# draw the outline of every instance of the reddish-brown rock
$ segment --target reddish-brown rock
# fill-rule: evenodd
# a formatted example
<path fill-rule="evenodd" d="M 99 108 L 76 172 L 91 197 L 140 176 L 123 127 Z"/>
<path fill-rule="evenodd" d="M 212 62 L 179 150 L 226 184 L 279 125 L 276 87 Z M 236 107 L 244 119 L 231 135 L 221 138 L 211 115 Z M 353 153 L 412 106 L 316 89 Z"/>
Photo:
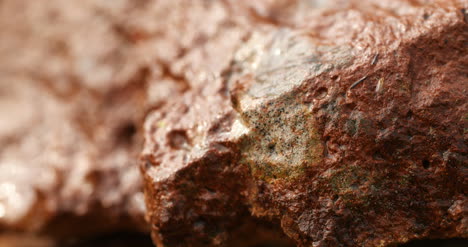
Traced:
<path fill-rule="evenodd" d="M 170 99 L 166 105 L 150 114 L 146 119 L 142 170 L 145 180 L 145 192 L 148 214 L 155 243 L 159 246 L 208 246 L 229 245 L 245 222 L 255 222 L 259 218 L 279 227 L 300 246 L 387 246 L 415 239 L 468 237 L 466 206 L 467 133 L 466 128 L 468 99 L 467 56 L 468 29 L 464 4 L 460 1 L 373 1 L 369 0 L 321 7 L 301 3 L 287 9 L 291 14 L 279 19 L 272 19 L 274 8 L 265 11 L 261 23 L 236 12 L 223 15 L 232 25 L 221 29 L 224 33 L 237 28 L 247 35 L 246 41 L 231 39 L 227 42 L 213 39 L 199 46 L 204 59 L 188 60 L 187 67 L 195 66 L 195 75 L 212 74 L 204 82 L 191 87 L 180 97 Z M 190 84 L 198 77 L 186 77 Z"/>
<path fill-rule="evenodd" d="M 160 246 L 252 246 L 269 243 L 290 247 L 291 239 L 301 246 L 384 246 L 422 238 L 467 237 L 466 196 L 467 131 L 467 5 L 462 1 L 408 1 L 398 0 L 334 1 L 166 0 L 78 1 L 38 0 L 34 1 L 2 0 L 0 6 L 0 233 L 18 230 L 18 234 L 0 236 L 0 245 L 53 246 L 59 236 L 79 236 L 108 231 L 145 231 L 148 225 L 142 221 L 145 209 L 137 163 L 143 140 L 142 122 L 146 116 L 145 143 L 141 168 L 145 180 L 147 212 L 155 243 Z M 23 231 L 49 234 L 52 238 L 22 237 Z"/>
<path fill-rule="evenodd" d="M 168 65 L 159 60 L 173 61 L 182 48 L 181 41 L 173 42 L 184 35 L 175 36 L 167 31 L 164 36 L 158 35 L 163 25 L 151 25 L 156 16 L 170 23 L 165 16 L 160 14 L 168 3 L 126 1 L 112 2 L 88 0 L 67 2 L 51 0 L 26 1 L 6 0 L 0 3 L 0 133 L 0 231 L 24 231 L 73 236 L 113 230 L 147 230 L 140 173 L 137 165 L 142 146 L 142 121 L 146 112 L 152 107 L 156 107 L 168 96 L 183 91 L 184 85 L 176 81 L 178 77 L 166 72 Z M 185 39 L 186 46 L 193 41 Z"/>
<path fill-rule="evenodd" d="M 242 22 L 247 23 L 249 18 L 257 18 L 261 23 L 270 5 L 278 9 L 285 5 L 283 1 L 251 3 L 244 1 L 234 5 L 227 2 L 191 1 L 136 1 L 132 0 L 112 1 L 81 0 L 77 1 L 43 0 L 31 1 L 5 0 L 0 2 L 0 142 L 0 235 L 5 231 L 44 233 L 53 236 L 77 236 L 117 230 L 147 230 L 147 224 L 143 220 L 145 210 L 141 188 L 141 179 L 137 163 L 142 147 L 142 120 L 149 109 L 158 109 L 170 99 L 179 97 L 184 91 L 203 88 L 213 75 L 208 70 L 219 71 L 229 63 L 231 56 L 211 56 L 209 61 L 204 54 L 213 48 L 231 55 L 246 32 L 226 17 L 232 13 L 246 10 L 260 13 L 247 17 Z M 278 21 L 288 12 L 274 12 Z"/>
<path fill-rule="evenodd" d="M 230 56 L 211 56 L 209 61 L 204 54 L 213 48 L 231 55 L 245 33 L 227 17 L 230 13 L 250 9 L 264 13 L 262 6 L 283 6 L 282 1 L 267 4 L 243 2 L 226 8 L 229 2 L 190 1 L 98 1 L 94 0 L 72 1 L 49 0 L 27 1 L 5 0 L 0 2 L 0 33 L 2 37 L 0 44 L 0 231 L 17 231 L 71 236 L 116 230 L 147 230 L 147 224 L 143 222 L 144 206 L 140 175 L 137 163 L 142 147 L 142 120 L 149 109 L 159 109 L 169 99 L 176 98 L 188 89 L 202 88 L 213 76 L 207 69 L 219 71 L 229 63 Z M 281 19 L 284 14 L 278 12 L 276 18 Z M 263 18 L 261 14 L 248 18 Z"/>

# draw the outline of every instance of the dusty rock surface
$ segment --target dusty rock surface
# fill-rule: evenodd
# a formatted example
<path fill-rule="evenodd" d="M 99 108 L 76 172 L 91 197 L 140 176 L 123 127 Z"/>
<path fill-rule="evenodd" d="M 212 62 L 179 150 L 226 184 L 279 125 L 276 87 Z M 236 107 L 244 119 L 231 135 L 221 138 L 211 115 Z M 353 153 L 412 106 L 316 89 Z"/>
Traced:
<path fill-rule="evenodd" d="M 353 1 L 321 7 L 316 0 L 314 4 L 299 4 L 284 9 L 295 13 L 275 19 L 274 9 L 269 9 L 256 19 L 244 19 L 232 13 L 224 17 L 234 23 L 220 30 L 240 29 L 245 35 L 243 40 L 228 39 L 235 43 L 236 49 L 215 49 L 226 44 L 215 39 L 200 46 L 207 64 L 200 72 L 212 74 L 203 84 L 192 85 L 181 97 L 170 99 L 166 105 L 149 114 L 145 123 L 145 143 L 142 166 L 148 214 L 155 243 L 159 246 L 218 246 L 231 242 L 243 222 L 266 220 L 279 227 L 299 246 L 389 246 L 415 239 L 468 237 L 466 183 L 467 147 L 466 117 L 468 103 L 467 48 L 468 31 L 465 2 L 459 1 Z M 193 60 L 188 65 L 199 68 L 204 62 Z"/>
<path fill-rule="evenodd" d="M 463 1 L 383 0 L 349 1 L 195 0 L 75 0 L 0 0 L 0 246 L 60 246 L 60 239 L 118 231 L 151 231 L 154 243 L 158 246 L 386 246 L 416 239 L 468 237 L 467 202 L 466 196 L 467 132 L 468 5 Z M 121 240 L 106 238 L 110 246 Z M 24 232 L 41 235 L 22 236 Z"/>
<path fill-rule="evenodd" d="M 206 71 L 218 71 L 229 63 L 230 56 L 211 57 L 207 61 L 204 54 L 213 48 L 231 55 L 245 33 L 226 16 L 243 11 L 252 12 L 241 22 L 248 23 L 248 19 L 268 20 L 262 16 L 273 12 L 268 9 L 275 9 L 278 19 L 284 19 L 290 4 L 281 1 L 252 3 L 245 1 L 234 4 L 230 2 L 192 1 L 104 1 L 99 0 L 69 1 L 50 0 L 29 1 L 6 0 L 0 2 L 0 128 L 0 232 L 13 231 L 69 237 L 73 237 L 111 231 L 147 231 L 148 225 L 144 220 L 145 208 L 138 162 L 143 140 L 142 122 L 147 112 L 163 107 L 169 99 L 178 98 L 191 88 L 205 88 L 214 75 Z M 278 13 L 279 8 L 286 12 Z"/>

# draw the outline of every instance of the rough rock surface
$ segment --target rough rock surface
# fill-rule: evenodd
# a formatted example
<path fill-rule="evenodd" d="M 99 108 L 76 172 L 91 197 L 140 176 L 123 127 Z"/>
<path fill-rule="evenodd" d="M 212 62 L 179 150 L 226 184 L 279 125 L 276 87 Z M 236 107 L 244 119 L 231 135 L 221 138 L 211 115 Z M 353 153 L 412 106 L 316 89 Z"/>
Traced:
<path fill-rule="evenodd" d="M 467 161 L 467 4 L 462 1 L 406 1 L 236 0 L 213 1 L 209 0 L 76 0 L 0 0 L 0 230 L 51 234 L 54 239 L 0 235 L 0 245 L 53 246 L 57 236 L 73 236 L 120 230 L 146 230 L 141 180 L 137 166 L 143 140 L 142 124 L 145 117 L 145 143 L 141 168 L 145 180 L 146 200 L 154 241 L 158 246 L 255 246 L 259 244 L 291 246 L 291 239 L 300 246 L 384 246 L 422 238 L 467 237 L 466 165 Z"/>
<path fill-rule="evenodd" d="M 177 30 L 183 30 L 187 16 L 173 16 L 165 10 L 173 7 L 169 1 L 70 1 L 50 0 L 28 1 L 6 0 L 0 2 L 0 32 L 2 37 L 0 44 L 0 231 L 11 230 L 39 232 L 43 231 L 76 235 L 82 231 L 91 232 L 127 228 L 148 229 L 143 221 L 144 205 L 140 174 L 137 164 L 142 145 L 142 122 L 145 114 L 150 108 L 160 106 L 167 97 L 176 95 L 187 88 L 181 76 L 170 67 L 183 52 L 186 47 L 193 47 L 199 37 L 189 33 L 181 34 Z"/>
<path fill-rule="evenodd" d="M 165 104 L 168 98 L 176 98 L 188 89 L 203 88 L 213 75 L 205 71 L 219 70 L 229 62 L 229 57 L 210 56 L 211 60 L 205 60 L 205 53 L 213 49 L 224 50 L 231 55 L 245 33 L 226 16 L 245 10 L 254 13 L 244 18 L 265 21 L 263 15 L 275 12 L 268 9 L 276 9 L 277 20 L 284 19 L 290 4 L 283 1 L 238 2 L 184 1 L 85 0 L 75 1 L 47 0 L 28 1 L 20 0 L 1 0 L 0 5 L 0 161 L 0 231 L 25 231 L 70 236 L 116 230 L 146 230 L 148 225 L 142 221 L 145 209 L 138 166 L 138 156 L 142 148 L 142 123 L 146 113 Z"/>
<path fill-rule="evenodd" d="M 468 237 L 468 228 L 466 188 L 467 165 L 468 47 L 467 5 L 462 1 L 399 1 L 367 0 L 321 6 L 318 1 L 301 2 L 279 11 L 269 7 L 244 16 L 228 11 L 234 6 L 228 2 L 209 2 L 208 7 L 221 5 L 220 9 L 207 7 L 203 16 L 210 18 L 214 11 L 230 24 L 219 29 L 219 33 L 190 52 L 195 55 L 182 59 L 186 71 L 193 71 L 202 78 L 187 76 L 188 88 L 183 95 L 169 100 L 165 105 L 149 114 L 145 123 L 145 143 L 141 168 L 144 175 L 147 210 L 155 243 L 159 246 L 207 246 L 230 245 L 243 224 L 261 219 L 279 227 L 299 246 L 386 246 L 424 238 Z M 221 40 L 237 29 L 246 38 Z"/>
<path fill-rule="evenodd" d="M 226 16 L 242 11 L 253 12 L 241 22 L 267 21 L 263 14 L 276 13 L 278 21 L 285 18 L 291 4 L 284 1 L 240 1 L 235 4 L 229 2 L 191 1 L 80 0 L 76 1 L 46 0 L 29 1 L 21 0 L 1 0 L 0 5 L 0 152 L 0 234 L 5 231 L 28 232 L 67 237 L 116 230 L 147 230 L 147 224 L 143 220 L 145 210 L 139 170 L 137 164 L 142 147 L 142 124 L 145 114 L 152 109 L 161 108 L 169 98 L 176 98 L 188 89 L 203 88 L 213 75 L 205 71 L 219 70 L 229 62 L 229 56 L 205 60 L 205 53 L 212 49 L 224 50 L 231 55 L 245 33 Z"/>

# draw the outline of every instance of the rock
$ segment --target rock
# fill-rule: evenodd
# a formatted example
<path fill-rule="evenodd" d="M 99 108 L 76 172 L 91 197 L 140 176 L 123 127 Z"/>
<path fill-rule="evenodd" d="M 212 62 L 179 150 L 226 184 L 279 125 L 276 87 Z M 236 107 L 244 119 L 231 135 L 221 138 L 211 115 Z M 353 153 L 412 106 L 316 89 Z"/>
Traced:
<path fill-rule="evenodd" d="M 245 34 L 226 17 L 229 11 L 238 12 L 250 8 L 263 12 L 262 5 L 246 1 L 227 10 L 225 2 L 211 3 L 200 1 L 101 1 L 89 0 L 66 2 L 55 0 L 23 1 L 5 0 L 0 3 L 0 31 L 3 38 L 0 46 L 0 234 L 4 231 L 30 232 L 50 235 L 54 238 L 59 236 L 72 237 L 119 230 L 146 231 L 148 227 L 144 219 L 145 208 L 140 174 L 137 164 L 143 141 L 142 121 L 148 111 L 162 107 L 170 99 L 179 97 L 185 91 L 203 88 L 213 75 L 206 72 L 208 67 L 217 71 L 230 62 L 228 57 L 211 57 L 203 63 L 195 63 L 205 58 L 204 53 L 214 45 L 230 54 Z M 283 13 L 277 13 L 277 18 L 283 18 Z"/>
<path fill-rule="evenodd" d="M 143 140 L 142 124 L 146 113 L 170 103 L 169 99 L 182 97 L 182 92 L 201 90 L 213 75 L 208 70 L 220 71 L 230 63 L 230 56 L 211 56 L 209 61 L 204 54 L 215 46 L 231 55 L 246 32 L 225 16 L 247 10 L 260 13 L 245 18 L 265 19 L 269 6 L 275 6 L 275 20 L 284 19 L 287 12 L 276 11 L 285 3 L 251 3 L 244 1 L 235 6 L 226 2 L 190 1 L 103 1 L 89 0 L 66 2 L 58 0 L 39 0 L 33 2 L 10 0 L 0 2 L 0 32 L 2 36 L 0 47 L 0 233 L 7 231 L 45 235 L 47 239 L 83 237 L 111 231 L 147 231 L 148 226 L 144 220 L 145 208 L 140 174 L 137 163 Z M 207 94 L 213 94 L 205 88 Z M 245 23 L 249 20 L 238 20 Z"/>
<path fill-rule="evenodd" d="M 390 246 L 416 239 L 468 237 L 466 211 L 466 169 L 468 148 L 466 143 L 467 79 L 466 74 L 468 29 L 464 14 L 465 5 L 458 1 L 434 1 L 430 3 L 398 1 L 370 1 L 323 6 L 301 3 L 285 9 L 294 14 L 271 20 L 276 8 L 265 8 L 261 24 L 258 16 L 229 11 L 222 15 L 231 25 L 190 52 L 204 54 L 184 63 L 194 74 L 184 77 L 190 86 L 181 96 L 168 99 L 167 103 L 147 116 L 145 124 L 145 141 L 141 167 L 144 177 L 147 212 L 152 230 L 153 239 L 157 246 L 210 246 L 229 245 L 243 228 L 243 224 L 256 224 L 258 220 L 270 222 L 272 235 L 278 235 L 278 227 L 299 246 Z M 234 29 L 248 38 L 221 40 L 215 39 Z M 202 82 L 197 78 L 207 74 L 213 74 Z M 229 1 L 222 8 L 234 8 Z"/>
<path fill-rule="evenodd" d="M 417 239 L 467 237 L 466 192 L 467 135 L 466 130 L 467 5 L 461 1 L 395 1 L 385 0 L 347 1 L 227 0 L 107 1 L 85 0 L 77 1 L 39 0 L 33 1 L 1 0 L 0 5 L 0 213 L 0 243 L 50 246 L 65 239 L 118 231 L 147 231 L 150 226 L 157 246 L 255 246 L 261 244 L 312 246 L 385 246 Z M 144 185 L 138 168 L 138 158 L 142 149 L 141 169 Z M 145 211 L 150 225 L 144 222 Z"/>

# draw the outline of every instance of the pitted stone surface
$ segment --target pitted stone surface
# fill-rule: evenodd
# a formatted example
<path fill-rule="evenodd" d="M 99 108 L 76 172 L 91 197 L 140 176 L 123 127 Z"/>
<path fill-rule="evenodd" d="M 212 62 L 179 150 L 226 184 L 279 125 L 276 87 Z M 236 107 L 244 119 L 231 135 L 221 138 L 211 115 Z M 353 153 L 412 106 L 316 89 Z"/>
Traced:
<path fill-rule="evenodd" d="M 464 3 L 457 1 L 408 2 L 404 1 L 351 1 L 347 4 L 316 8 L 311 5 L 301 5 L 296 14 L 279 22 L 249 26 L 248 41 L 238 45 L 237 52 L 225 55 L 233 59 L 224 69 L 211 71 L 217 79 L 211 81 L 214 89 L 202 96 L 188 92 L 175 105 L 150 114 L 146 122 L 144 161 L 141 169 L 145 175 L 145 190 L 154 239 L 158 246 L 186 245 L 199 246 L 228 244 L 237 228 L 237 220 L 269 219 L 300 246 L 389 246 L 415 239 L 467 237 L 467 221 L 462 209 L 466 206 L 466 172 L 467 156 L 466 131 L 467 91 L 466 64 L 467 23 L 463 14 Z M 190 148 L 172 151 L 168 133 L 174 129 L 182 133 Z M 207 56 L 222 57 L 214 51 Z"/>
<path fill-rule="evenodd" d="M 467 4 L 461 0 L 329 0 L 259 0 L 162 0 L 76 1 L 42 0 L 31 1 L 3 0 L 0 4 L 0 212 L 0 235 L 5 231 L 48 235 L 45 242 L 54 242 L 63 236 L 74 237 L 110 231 L 151 231 L 156 246 L 255 246 L 274 243 L 281 246 L 389 246 L 417 239 L 468 237 L 466 209 L 467 129 L 467 29 Z"/>

